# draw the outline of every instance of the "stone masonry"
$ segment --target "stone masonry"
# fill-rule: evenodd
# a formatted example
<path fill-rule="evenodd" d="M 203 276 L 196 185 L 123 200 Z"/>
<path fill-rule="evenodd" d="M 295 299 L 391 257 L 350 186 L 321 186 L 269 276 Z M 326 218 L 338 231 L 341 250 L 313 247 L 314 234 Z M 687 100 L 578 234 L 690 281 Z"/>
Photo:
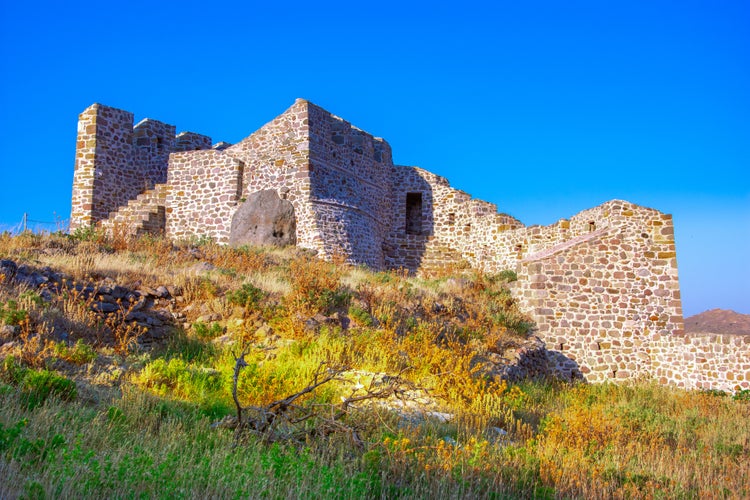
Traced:
<path fill-rule="evenodd" d="M 491 273 L 515 269 L 519 278 L 512 290 L 522 308 L 536 323 L 539 336 L 545 341 L 554 370 L 563 375 L 597 381 L 649 378 L 687 388 L 713 388 L 733 391 L 750 388 L 750 340 L 731 336 L 684 334 L 672 216 L 616 199 L 548 226 L 525 226 L 513 217 L 498 212 L 497 207 L 450 186 L 447 180 L 420 168 L 394 165 L 389 143 L 300 98 L 289 109 L 234 146 L 222 141 L 213 146 L 209 137 L 190 132 L 175 133 L 175 127 L 149 118 L 134 126 L 132 113 L 94 103 L 80 115 L 72 203 L 71 230 L 94 225 L 133 233 L 162 233 L 171 238 L 208 237 L 225 244 L 229 241 L 232 217 L 242 202 L 252 194 L 271 188 L 294 206 L 297 245 L 315 250 L 324 258 L 339 257 L 377 269 L 400 267 L 416 273 L 434 266 L 467 265 Z"/>

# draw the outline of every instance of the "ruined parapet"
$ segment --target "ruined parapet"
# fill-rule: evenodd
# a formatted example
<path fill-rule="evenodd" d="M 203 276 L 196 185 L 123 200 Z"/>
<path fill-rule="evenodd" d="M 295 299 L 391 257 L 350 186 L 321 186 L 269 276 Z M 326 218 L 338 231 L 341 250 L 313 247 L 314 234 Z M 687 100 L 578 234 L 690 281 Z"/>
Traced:
<path fill-rule="evenodd" d="M 212 141 L 210 137 L 192 132 L 185 131 L 178 134 L 175 139 L 175 143 L 174 152 L 192 151 L 212 149 Z"/>
<path fill-rule="evenodd" d="M 178 147 L 211 148 L 211 141 L 208 137 L 192 133 L 183 133 L 175 139 L 175 127 L 157 120 L 145 119 L 133 126 L 133 113 L 99 104 L 94 104 L 82 112 L 79 117 L 76 162 L 74 176 L 70 230 L 90 226 L 108 218 L 142 193 L 166 182 L 169 156 Z"/>

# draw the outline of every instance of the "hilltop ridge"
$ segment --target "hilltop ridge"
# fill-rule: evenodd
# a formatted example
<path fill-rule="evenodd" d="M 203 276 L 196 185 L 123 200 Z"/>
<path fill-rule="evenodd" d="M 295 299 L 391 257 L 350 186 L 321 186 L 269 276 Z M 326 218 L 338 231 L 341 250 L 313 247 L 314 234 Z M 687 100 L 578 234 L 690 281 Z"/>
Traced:
<path fill-rule="evenodd" d="M 687 333 L 710 333 L 723 334 L 750 335 L 750 315 L 738 313 L 732 310 L 727 310 L 716 308 L 692 316 L 685 319 L 685 329 Z"/>

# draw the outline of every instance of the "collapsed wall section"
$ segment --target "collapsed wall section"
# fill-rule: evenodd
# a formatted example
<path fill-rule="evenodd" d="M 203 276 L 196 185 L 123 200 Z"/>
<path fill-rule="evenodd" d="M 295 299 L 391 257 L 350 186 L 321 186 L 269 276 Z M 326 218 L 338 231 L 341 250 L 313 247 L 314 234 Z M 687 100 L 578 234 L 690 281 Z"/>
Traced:
<path fill-rule="evenodd" d="M 240 161 L 218 150 L 203 150 L 177 153 L 170 155 L 168 182 L 170 188 L 166 200 L 166 236 L 175 239 L 206 236 L 220 243 L 227 243 L 229 239 L 231 220 L 240 198 L 244 164 Z"/>
<path fill-rule="evenodd" d="M 599 382 L 610 379 L 630 379 L 652 375 L 651 349 L 658 338 L 683 333 L 683 324 L 672 221 L 670 216 L 651 209 L 616 200 L 605 204 L 584 215 L 598 214 L 600 226 L 569 240 L 524 257 L 518 268 L 519 279 L 514 293 L 522 309 L 530 313 L 537 325 L 538 333 L 552 353 L 559 372 L 572 377 L 581 375 L 590 381 Z"/>
<path fill-rule="evenodd" d="M 390 146 L 383 140 L 372 136 L 317 106 L 310 104 L 308 108 L 310 160 L 309 170 L 310 186 L 310 199 L 325 256 L 341 256 L 354 263 L 365 264 L 375 269 L 380 269 L 384 267 L 383 246 L 390 223 L 390 214 L 393 166 Z"/>

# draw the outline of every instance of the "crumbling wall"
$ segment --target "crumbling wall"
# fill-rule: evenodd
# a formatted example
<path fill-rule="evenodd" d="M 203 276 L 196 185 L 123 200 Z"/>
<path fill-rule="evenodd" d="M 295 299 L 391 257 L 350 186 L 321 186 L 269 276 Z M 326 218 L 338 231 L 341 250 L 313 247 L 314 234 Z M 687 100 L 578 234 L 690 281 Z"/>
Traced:
<path fill-rule="evenodd" d="M 223 244 L 229 241 L 232 216 L 240 199 L 244 163 L 221 151 L 213 150 L 203 150 L 175 153 L 170 156 L 168 182 L 170 188 L 166 198 L 166 235 L 171 238 L 178 239 L 196 236 L 205 236 Z"/>
<path fill-rule="evenodd" d="M 220 143 L 212 150 L 210 137 L 187 132 L 174 137 L 174 126 L 148 119 L 133 127 L 132 113 L 96 104 L 80 114 L 72 202 L 71 229 L 88 226 L 106 218 L 111 222 L 137 220 L 142 229 L 157 232 L 165 225 L 167 237 L 209 236 L 219 242 L 228 242 L 232 217 L 245 195 L 272 188 L 295 205 L 298 245 L 318 250 L 322 256 L 340 255 L 375 268 L 405 268 L 415 271 L 431 260 L 459 258 L 489 273 L 515 268 L 519 275 L 513 292 L 521 307 L 536 322 L 539 336 L 545 341 L 555 370 L 569 377 L 582 376 L 591 381 L 618 380 L 651 377 L 662 383 L 688 388 L 750 389 L 750 337 L 708 334 L 684 334 L 672 220 L 670 216 L 617 199 L 547 226 L 526 227 L 511 216 L 497 213 L 497 207 L 451 187 L 445 178 L 415 167 L 393 166 L 389 144 L 300 98 L 288 110 L 236 145 Z M 131 199 L 130 213 L 117 213 Z"/>

